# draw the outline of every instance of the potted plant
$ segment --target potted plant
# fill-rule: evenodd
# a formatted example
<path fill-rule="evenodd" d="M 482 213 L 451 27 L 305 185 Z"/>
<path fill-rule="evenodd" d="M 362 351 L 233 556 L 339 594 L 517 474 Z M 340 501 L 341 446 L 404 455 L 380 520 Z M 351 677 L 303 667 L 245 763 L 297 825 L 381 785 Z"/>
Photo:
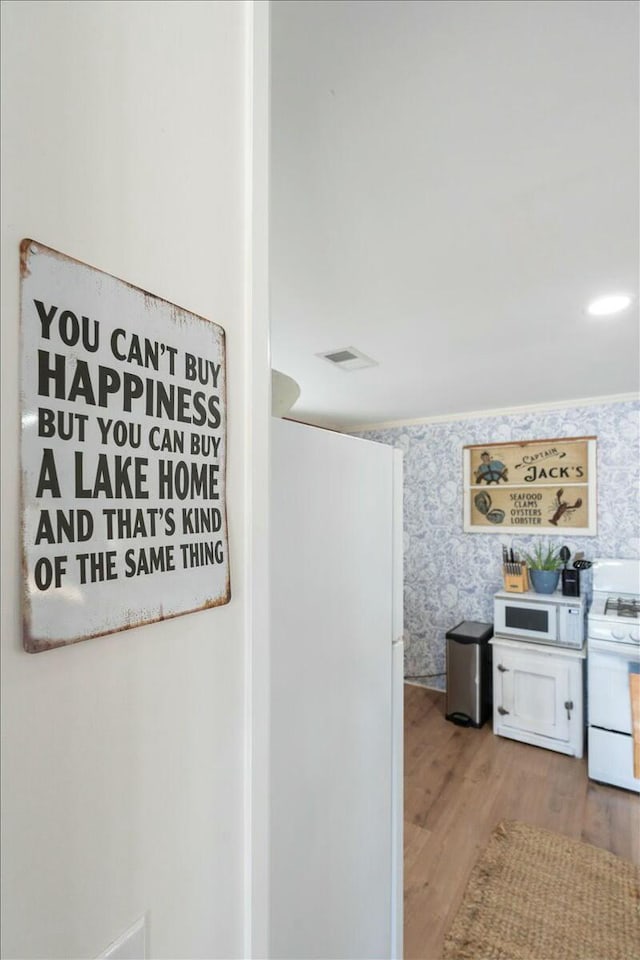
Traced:
<path fill-rule="evenodd" d="M 544 594 L 551 594 L 556 590 L 559 581 L 561 568 L 563 564 L 559 549 L 548 543 L 545 547 L 540 541 L 530 553 L 524 552 L 523 556 L 529 569 L 531 582 L 535 591 Z"/>

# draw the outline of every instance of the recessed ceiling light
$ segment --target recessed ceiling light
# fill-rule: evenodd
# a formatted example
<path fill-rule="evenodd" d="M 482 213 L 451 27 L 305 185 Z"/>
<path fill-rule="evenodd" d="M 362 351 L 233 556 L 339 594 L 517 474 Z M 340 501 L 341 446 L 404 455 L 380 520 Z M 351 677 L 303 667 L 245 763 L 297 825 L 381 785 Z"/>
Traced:
<path fill-rule="evenodd" d="M 588 314 L 596 317 L 613 315 L 627 308 L 631 302 L 631 297 L 624 294 L 616 294 L 601 297 L 594 300 L 588 305 L 587 310 Z"/>

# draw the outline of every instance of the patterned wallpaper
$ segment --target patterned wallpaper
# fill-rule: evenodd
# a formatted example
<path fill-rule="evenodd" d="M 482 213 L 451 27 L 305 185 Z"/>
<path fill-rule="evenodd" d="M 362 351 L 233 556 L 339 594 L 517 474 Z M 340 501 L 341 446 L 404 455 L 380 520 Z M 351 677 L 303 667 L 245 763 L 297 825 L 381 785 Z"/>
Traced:
<path fill-rule="evenodd" d="M 405 676 L 420 677 L 426 686 L 445 689 L 445 632 L 462 620 L 492 621 L 492 597 L 501 586 L 501 545 L 528 550 L 540 538 L 529 535 L 463 533 L 462 447 L 468 444 L 596 435 L 597 439 L 598 532 L 596 537 L 561 535 L 548 538 L 558 546 L 565 544 L 573 551 L 583 550 L 588 560 L 598 556 L 640 558 L 640 400 L 483 417 L 360 432 L 358 436 L 396 446 L 404 452 L 404 588 L 406 653 Z M 582 573 L 582 584 L 589 591 L 590 573 Z"/>

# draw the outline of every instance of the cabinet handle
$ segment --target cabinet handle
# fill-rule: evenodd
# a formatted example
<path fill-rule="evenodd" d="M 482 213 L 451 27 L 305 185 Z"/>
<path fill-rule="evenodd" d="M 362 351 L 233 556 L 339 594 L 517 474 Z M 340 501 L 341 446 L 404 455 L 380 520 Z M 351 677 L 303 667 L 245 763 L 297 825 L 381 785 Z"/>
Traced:
<path fill-rule="evenodd" d="M 574 708 L 574 704 L 572 700 L 569 700 L 564 702 L 564 706 L 567 711 L 567 717 L 569 721 L 571 719 L 571 715 L 570 711 Z"/>
<path fill-rule="evenodd" d="M 509 711 L 504 708 L 505 707 L 500 706 L 497 708 L 497 712 L 501 715 L 505 715 L 509 714 Z"/>
<path fill-rule="evenodd" d="M 497 669 L 501 672 L 508 672 L 508 668 L 504 667 L 502 664 L 498 664 L 497 667 Z"/>

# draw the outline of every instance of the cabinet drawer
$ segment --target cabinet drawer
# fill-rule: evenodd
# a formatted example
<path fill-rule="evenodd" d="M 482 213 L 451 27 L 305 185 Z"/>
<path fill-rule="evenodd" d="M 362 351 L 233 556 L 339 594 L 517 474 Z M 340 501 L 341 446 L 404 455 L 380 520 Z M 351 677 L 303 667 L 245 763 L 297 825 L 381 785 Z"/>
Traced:
<path fill-rule="evenodd" d="M 633 770 L 633 741 L 631 736 L 600 729 L 593 727 L 589 727 L 589 743 L 588 772 L 590 778 L 640 793 L 640 779 L 634 777 Z"/>

